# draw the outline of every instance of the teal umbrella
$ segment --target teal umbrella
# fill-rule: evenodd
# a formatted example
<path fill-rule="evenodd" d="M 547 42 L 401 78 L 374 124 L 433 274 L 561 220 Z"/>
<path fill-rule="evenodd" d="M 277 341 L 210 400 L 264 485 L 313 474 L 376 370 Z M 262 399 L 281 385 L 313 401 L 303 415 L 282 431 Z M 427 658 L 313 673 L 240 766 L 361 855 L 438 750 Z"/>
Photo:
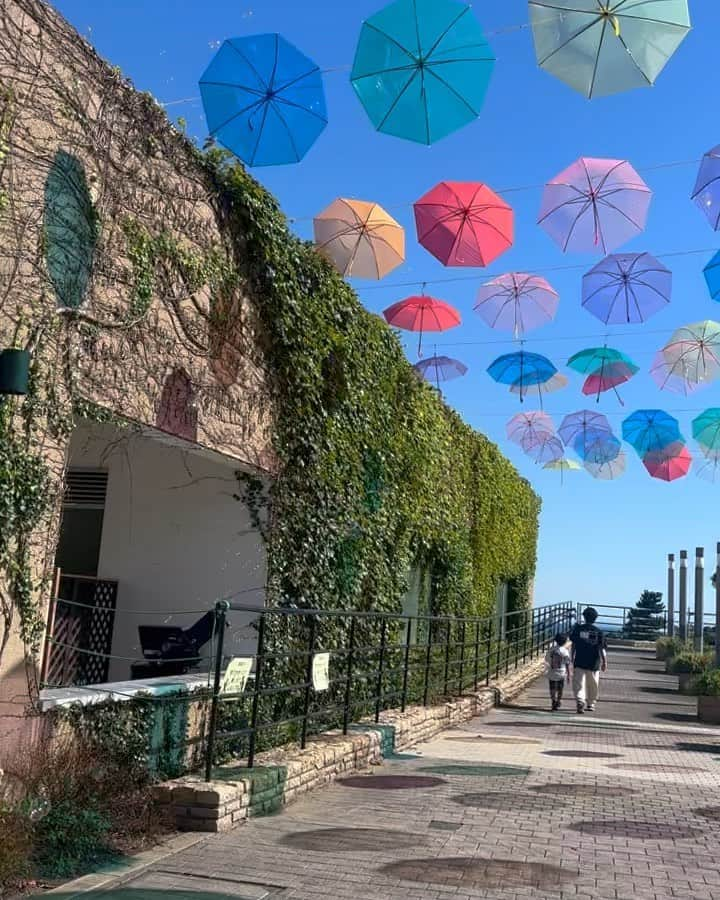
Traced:
<path fill-rule="evenodd" d="M 530 16 L 537 58 L 541 67 L 571 87 L 588 97 L 608 95 L 653 84 L 688 33 L 691 26 L 687 0 L 529 0 Z"/>
<path fill-rule="evenodd" d="M 705 451 L 715 451 L 720 450 L 720 408 L 709 408 L 695 418 L 692 423 L 692 430 L 693 436 Z"/>
<path fill-rule="evenodd" d="M 374 127 L 383 133 L 429 145 L 471 122 L 480 114 L 494 65 L 494 58 L 480 25 L 468 6 L 455 0 L 397 0 L 364 22 L 361 30 L 351 75 L 351 82 Z"/>

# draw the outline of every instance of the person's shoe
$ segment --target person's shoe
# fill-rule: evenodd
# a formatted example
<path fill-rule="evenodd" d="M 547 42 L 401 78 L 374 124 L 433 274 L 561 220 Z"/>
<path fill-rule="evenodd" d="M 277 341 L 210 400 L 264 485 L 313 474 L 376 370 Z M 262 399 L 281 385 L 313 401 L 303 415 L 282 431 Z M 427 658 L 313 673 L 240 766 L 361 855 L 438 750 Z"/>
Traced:
<path fill-rule="evenodd" d="M 584 703 L 578 701 L 577 706 L 577 713 L 582 715 L 585 711 L 585 707 Z"/>
<path fill-rule="evenodd" d="M 556 709 L 560 709 L 562 705 L 561 701 L 559 700 L 557 701 L 556 702 Z"/>
<path fill-rule="evenodd" d="M 594 704 L 589 704 L 586 708 L 588 712 L 593 712 L 595 708 Z"/>
<path fill-rule="evenodd" d="M 558 701 L 553 701 L 551 707 L 551 711 L 556 711 L 559 707 L 560 705 Z"/>

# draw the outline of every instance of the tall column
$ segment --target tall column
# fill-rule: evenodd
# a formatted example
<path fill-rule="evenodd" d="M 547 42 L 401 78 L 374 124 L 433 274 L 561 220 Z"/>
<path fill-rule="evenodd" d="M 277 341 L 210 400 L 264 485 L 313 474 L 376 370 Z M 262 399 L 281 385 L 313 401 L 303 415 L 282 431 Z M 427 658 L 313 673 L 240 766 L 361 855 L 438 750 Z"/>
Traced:
<path fill-rule="evenodd" d="M 704 548 L 696 547 L 695 570 L 694 599 L 694 648 L 696 652 L 702 652 L 703 648 L 704 604 Z"/>
<path fill-rule="evenodd" d="M 680 550 L 680 557 L 679 586 L 679 636 L 681 640 L 686 640 L 687 636 L 687 550 Z"/>
<path fill-rule="evenodd" d="M 718 542 L 716 549 L 715 587 L 715 614 L 716 618 L 715 627 L 715 666 L 720 668 L 720 542 Z"/>
<path fill-rule="evenodd" d="M 666 632 L 669 637 L 673 637 L 675 629 L 674 626 L 675 600 L 675 575 L 674 562 L 675 558 L 674 554 L 668 554 L 668 561 L 667 599 L 667 627 Z"/>

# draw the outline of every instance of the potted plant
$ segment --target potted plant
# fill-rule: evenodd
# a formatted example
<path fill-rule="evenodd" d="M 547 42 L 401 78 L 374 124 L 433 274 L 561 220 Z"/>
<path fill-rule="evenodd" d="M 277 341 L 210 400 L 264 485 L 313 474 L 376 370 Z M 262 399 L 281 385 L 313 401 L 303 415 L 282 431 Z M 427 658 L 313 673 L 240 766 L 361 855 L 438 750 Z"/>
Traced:
<path fill-rule="evenodd" d="M 713 655 L 686 650 L 673 657 L 669 662 L 668 671 L 678 676 L 679 684 L 680 693 L 696 693 L 695 689 L 697 677 L 711 667 Z"/>
<path fill-rule="evenodd" d="M 686 648 L 686 642 L 677 637 L 661 637 L 656 642 L 656 660 L 667 660 L 681 652 Z"/>
<path fill-rule="evenodd" d="M 696 677 L 695 684 L 695 691 L 698 696 L 698 717 L 700 721 L 712 724 L 720 724 L 720 669 L 708 669 Z"/>

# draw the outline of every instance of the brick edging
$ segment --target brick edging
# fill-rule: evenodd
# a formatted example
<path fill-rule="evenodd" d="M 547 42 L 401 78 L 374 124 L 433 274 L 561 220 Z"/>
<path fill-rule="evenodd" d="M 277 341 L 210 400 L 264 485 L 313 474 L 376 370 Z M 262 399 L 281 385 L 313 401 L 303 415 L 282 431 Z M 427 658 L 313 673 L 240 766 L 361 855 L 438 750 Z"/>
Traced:
<path fill-rule="evenodd" d="M 379 723 L 361 722 L 347 736 L 338 731 L 327 732 L 309 741 L 305 751 L 295 747 L 283 748 L 260 754 L 254 769 L 229 766 L 220 767 L 226 776 L 208 783 L 189 776 L 154 787 L 155 802 L 167 811 L 180 831 L 221 832 L 230 830 L 250 817 L 275 812 L 305 793 L 323 786 L 338 777 L 380 765 L 388 752 L 405 750 L 430 739 L 439 733 L 487 712 L 499 704 L 515 697 L 542 673 L 543 661 L 542 656 L 509 674 L 480 687 L 473 692 L 432 707 L 409 707 L 405 711 L 391 710 L 381 713 Z"/>

